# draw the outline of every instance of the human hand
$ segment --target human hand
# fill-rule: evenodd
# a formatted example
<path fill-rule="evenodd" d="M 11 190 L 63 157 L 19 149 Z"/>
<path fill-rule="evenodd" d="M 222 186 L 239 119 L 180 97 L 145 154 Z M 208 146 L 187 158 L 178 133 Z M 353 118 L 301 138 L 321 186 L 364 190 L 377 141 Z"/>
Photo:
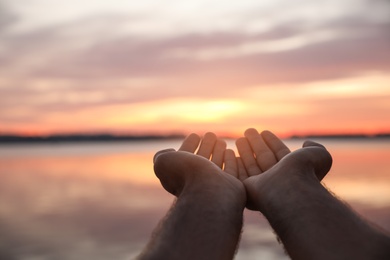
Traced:
<path fill-rule="evenodd" d="M 246 197 L 243 183 L 236 178 L 237 174 L 237 163 L 234 152 L 230 149 L 226 149 L 226 142 L 217 138 L 215 134 L 211 133 L 206 133 L 203 140 L 196 134 L 189 135 L 183 142 L 178 151 L 171 149 L 164 150 L 157 152 L 154 158 L 154 170 L 162 185 L 168 192 L 178 197 L 184 194 L 193 193 L 201 194 L 209 193 L 216 197 L 224 197 L 236 202 L 241 205 L 245 205 Z"/>
<path fill-rule="evenodd" d="M 289 149 L 279 138 L 269 131 L 263 131 L 260 135 L 257 130 L 252 128 L 250 128 L 245 131 L 244 135 L 245 137 L 240 138 L 236 141 L 236 145 L 243 165 L 246 170 L 241 172 L 241 180 L 243 181 L 249 177 L 258 175 L 272 167 L 286 155 L 290 153 Z"/>
<path fill-rule="evenodd" d="M 281 197 L 274 191 L 285 192 L 287 191 L 282 189 L 293 188 L 297 181 L 301 184 L 303 179 L 310 179 L 318 182 L 324 177 L 329 170 L 332 162 L 331 156 L 322 145 L 308 141 L 304 143 L 303 148 L 291 153 L 287 146 L 277 137 L 269 131 L 264 131 L 260 134 L 254 129 L 248 129 L 245 133 L 245 137 L 238 139 L 236 142 L 237 147 L 247 174 L 241 178 L 247 191 L 247 208 L 253 210 L 258 210 L 262 211 L 263 202 L 267 202 L 267 197 L 272 201 Z"/>

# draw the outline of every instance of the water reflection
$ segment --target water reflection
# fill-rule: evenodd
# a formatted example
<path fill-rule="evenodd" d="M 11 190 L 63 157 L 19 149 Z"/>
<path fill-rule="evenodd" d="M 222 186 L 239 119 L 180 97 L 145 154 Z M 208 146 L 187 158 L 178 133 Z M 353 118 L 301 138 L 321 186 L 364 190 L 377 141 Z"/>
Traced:
<path fill-rule="evenodd" d="M 147 241 L 153 229 L 172 203 L 173 197 L 163 190 L 154 176 L 151 162 L 154 151 L 168 147 L 178 147 L 178 142 L 145 143 L 133 143 L 74 145 L 45 145 L 9 147 L 4 146 L 0 147 L 0 259 L 129 259 L 138 253 Z M 326 185 L 346 200 L 354 205 L 359 212 L 390 231 L 390 164 L 388 160 L 390 153 L 389 142 L 385 146 L 380 143 L 360 144 L 340 142 L 329 142 L 328 146 L 334 156 L 335 161 L 333 170 L 326 179 Z M 284 255 L 265 219 L 258 213 L 246 212 L 245 226 L 240 249 L 237 259 L 287 259 Z M 298 147 L 298 142 L 289 142 L 290 147 Z"/>

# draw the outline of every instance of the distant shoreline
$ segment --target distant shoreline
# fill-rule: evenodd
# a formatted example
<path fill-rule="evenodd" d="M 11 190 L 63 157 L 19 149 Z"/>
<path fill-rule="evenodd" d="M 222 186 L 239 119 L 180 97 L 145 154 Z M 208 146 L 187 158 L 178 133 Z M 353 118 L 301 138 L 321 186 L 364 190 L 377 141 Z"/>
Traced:
<path fill-rule="evenodd" d="M 0 135 L 0 144 L 7 144 L 30 143 L 64 143 L 87 142 L 105 142 L 128 141 L 136 141 L 159 140 L 182 139 L 186 136 L 180 134 L 166 135 L 121 135 L 99 134 L 95 135 L 79 134 L 73 135 L 61 135 L 39 136 L 29 136 L 7 135 Z"/>
<path fill-rule="evenodd" d="M 288 139 L 312 139 L 310 138 L 316 139 L 320 138 L 321 139 L 375 139 L 386 138 L 390 138 L 390 133 L 382 133 L 378 134 L 370 134 L 372 135 L 366 134 L 340 134 L 320 135 L 294 135 L 289 137 Z"/>
<path fill-rule="evenodd" d="M 72 135 L 61 135 L 39 136 L 31 136 L 9 135 L 0 135 L 0 144 L 15 144 L 26 143 L 30 144 L 37 143 L 70 143 L 81 142 L 85 143 L 92 142 L 105 142 L 128 141 L 137 141 L 160 140 L 175 140 L 182 139 L 186 136 L 181 134 L 163 135 L 129 135 L 93 134 L 76 134 Z M 382 133 L 373 135 L 361 134 L 342 134 L 320 135 L 293 135 L 285 139 L 338 139 L 336 140 L 345 139 L 375 139 L 390 138 L 390 133 Z M 224 137 L 228 139 L 234 139 L 229 137 Z"/>

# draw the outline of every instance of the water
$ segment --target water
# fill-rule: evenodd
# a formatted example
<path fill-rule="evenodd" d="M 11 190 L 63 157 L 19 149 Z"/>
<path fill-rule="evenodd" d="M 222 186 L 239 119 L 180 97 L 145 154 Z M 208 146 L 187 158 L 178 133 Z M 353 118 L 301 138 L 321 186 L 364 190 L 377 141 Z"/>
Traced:
<path fill-rule="evenodd" d="M 155 151 L 170 147 L 179 148 L 179 141 L 135 142 L 77 144 L 52 144 L 0 146 L 0 259 L 14 260 L 77 259 L 130 259 L 138 254 L 148 240 L 154 228 L 172 203 L 173 197 L 162 189 L 152 170 L 152 158 Z M 334 158 L 333 168 L 324 181 L 326 186 L 347 202 L 364 217 L 390 231 L 390 140 L 320 140 L 331 152 Z M 287 259 L 265 219 L 258 213 L 246 211 L 244 230 L 237 259 L 241 260 L 262 259 Z M 301 145 L 302 140 L 287 140 L 289 148 L 296 149 Z M 233 149 L 233 141 L 228 144 Z"/>

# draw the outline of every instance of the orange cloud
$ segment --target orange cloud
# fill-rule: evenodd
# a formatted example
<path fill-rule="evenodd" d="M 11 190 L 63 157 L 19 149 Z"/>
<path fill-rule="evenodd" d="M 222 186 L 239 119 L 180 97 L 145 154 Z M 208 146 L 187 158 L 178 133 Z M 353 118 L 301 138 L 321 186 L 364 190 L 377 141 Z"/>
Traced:
<path fill-rule="evenodd" d="M 89 8 L 86 2 L 70 12 L 70 2 L 63 3 L 64 8 L 56 8 L 43 18 L 30 10 L 10 3 L 2 7 L 2 16 L 7 18 L 0 21 L 1 40 L 0 57 L 0 132 L 38 133 L 99 131 L 118 132 L 182 132 L 211 130 L 226 133 L 238 133 L 251 126 L 264 127 L 283 133 L 306 132 L 372 132 L 390 130 L 386 117 L 389 113 L 389 79 L 390 61 L 387 32 L 390 21 L 379 1 L 374 3 L 359 0 L 359 4 L 352 10 L 345 2 L 331 1 L 324 3 L 292 5 L 288 2 L 261 2 L 229 3 L 217 9 L 208 9 L 209 16 L 200 19 L 194 9 L 202 7 L 202 1 L 193 2 L 188 10 L 190 2 L 162 10 L 149 2 L 139 5 L 132 2 L 126 3 L 120 8 L 99 1 Z M 368 4 L 375 13 L 375 17 L 365 11 Z M 322 15 L 311 15 L 316 8 L 323 10 Z M 47 13 L 47 9 L 37 4 L 34 8 Z M 235 16 L 230 15 L 232 10 L 239 10 Z M 215 19 L 228 15 L 230 19 Z M 209 0 L 207 5 L 218 4 Z M 14 16 L 21 19 L 10 19 Z"/>

